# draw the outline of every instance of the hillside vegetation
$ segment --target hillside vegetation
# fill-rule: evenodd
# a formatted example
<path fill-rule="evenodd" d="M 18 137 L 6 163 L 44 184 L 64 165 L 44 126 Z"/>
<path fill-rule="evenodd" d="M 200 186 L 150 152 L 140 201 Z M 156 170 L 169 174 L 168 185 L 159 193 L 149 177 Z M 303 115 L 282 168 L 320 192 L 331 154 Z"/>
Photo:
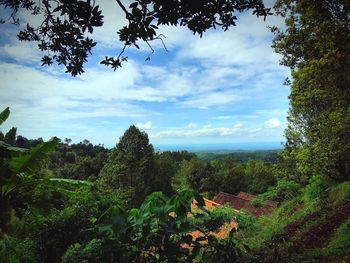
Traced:
<path fill-rule="evenodd" d="M 242 150 L 238 151 L 199 151 L 194 153 L 199 157 L 197 158 L 208 161 L 217 160 L 223 160 L 226 158 L 230 158 L 234 160 L 239 162 L 246 163 L 252 160 L 254 161 L 258 160 L 265 161 L 263 162 L 274 164 L 278 162 L 278 154 L 283 150 L 253 150 L 255 151 L 249 150 Z"/>

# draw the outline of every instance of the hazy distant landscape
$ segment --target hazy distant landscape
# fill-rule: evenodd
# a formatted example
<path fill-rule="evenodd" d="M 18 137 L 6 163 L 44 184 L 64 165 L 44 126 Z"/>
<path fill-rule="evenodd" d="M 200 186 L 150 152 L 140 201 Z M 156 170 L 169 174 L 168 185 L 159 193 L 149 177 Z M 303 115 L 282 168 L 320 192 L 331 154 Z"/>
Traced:
<path fill-rule="evenodd" d="M 248 142 L 244 143 L 240 143 L 220 144 L 196 144 L 190 145 L 192 144 L 186 145 L 181 144 L 173 145 L 155 145 L 155 149 L 159 149 L 161 151 L 168 151 L 166 150 L 174 151 L 185 150 L 193 152 L 211 152 L 218 153 L 222 152 L 223 153 L 227 152 L 240 151 L 245 151 L 268 150 L 274 150 L 283 149 L 283 145 L 282 142 Z"/>

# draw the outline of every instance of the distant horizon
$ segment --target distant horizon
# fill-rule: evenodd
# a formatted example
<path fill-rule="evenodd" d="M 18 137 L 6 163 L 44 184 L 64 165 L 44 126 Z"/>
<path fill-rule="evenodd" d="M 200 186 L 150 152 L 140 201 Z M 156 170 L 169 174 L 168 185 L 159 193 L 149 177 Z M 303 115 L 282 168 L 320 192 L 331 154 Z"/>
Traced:
<path fill-rule="evenodd" d="M 197 144 L 153 144 L 155 151 L 179 151 L 183 150 L 192 151 L 244 151 L 267 150 L 276 150 L 283 149 L 283 142 L 271 141 L 273 142 L 251 142 L 229 143 L 219 143 Z"/>
<path fill-rule="evenodd" d="M 284 140 L 276 141 L 268 141 L 228 142 L 211 142 L 205 143 L 201 142 L 185 143 L 154 143 L 149 139 L 149 143 L 153 145 L 153 147 L 156 152 L 171 151 L 190 151 L 195 152 L 216 151 L 231 151 L 246 151 L 269 150 L 276 150 L 283 149 Z M 92 141 L 87 138 L 82 140 L 73 140 L 70 138 L 61 138 L 57 136 L 52 136 L 59 138 L 63 143 L 67 139 L 71 140 L 68 144 L 77 144 L 82 143 L 86 140 L 90 143 L 95 146 L 100 145 L 108 149 L 115 148 L 118 142 L 111 144 L 107 144 L 99 142 Z M 47 142 L 51 138 L 39 137 L 28 137 L 20 133 L 18 136 L 22 136 L 30 140 L 42 139 Z"/>

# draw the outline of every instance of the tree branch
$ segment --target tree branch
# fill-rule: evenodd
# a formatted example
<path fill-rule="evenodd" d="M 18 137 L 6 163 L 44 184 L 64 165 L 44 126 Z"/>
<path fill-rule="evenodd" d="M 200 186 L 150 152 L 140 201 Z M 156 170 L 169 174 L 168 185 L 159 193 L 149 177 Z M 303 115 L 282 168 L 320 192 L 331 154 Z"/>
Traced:
<path fill-rule="evenodd" d="M 126 8 L 120 0 L 116 0 L 118 4 L 124 12 L 126 14 L 126 18 L 129 19 L 130 14 L 127 10 Z"/>

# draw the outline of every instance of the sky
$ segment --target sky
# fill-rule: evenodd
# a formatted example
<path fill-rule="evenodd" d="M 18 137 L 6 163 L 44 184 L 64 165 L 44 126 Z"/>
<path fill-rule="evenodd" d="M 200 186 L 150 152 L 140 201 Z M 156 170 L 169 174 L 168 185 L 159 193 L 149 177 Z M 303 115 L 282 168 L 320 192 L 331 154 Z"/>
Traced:
<path fill-rule="evenodd" d="M 289 70 L 279 64 L 280 56 L 274 52 L 271 46 L 273 35 L 266 26 L 271 25 L 283 26 L 283 20 L 275 16 L 268 17 L 265 22 L 248 12 L 240 14 L 236 26 L 225 32 L 218 30 L 210 30 L 202 38 L 181 27 L 161 27 L 159 32 L 166 36 L 164 40 L 168 53 L 157 40 L 151 43 L 155 51 L 150 61 L 145 61 L 150 51 L 146 45 L 141 43 L 141 49 L 129 48 L 125 51 L 129 61 L 115 71 L 98 63 L 106 56 L 116 56 L 122 48 L 116 33 L 125 23 L 123 14 L 114 1 L 101 1 L 95 1 L 100 5 L 104 15 L 104 26 L 95 30 L 92 36 L 97 43 L 82 75 L 74 78 L 64 72 L 64 68 L 58 66 L 42 67 L 40 60 L 42 55 L 34 43 L 25 43 L 17 41 L 18 28 L 7 24 L 0 26 L 0 108 L 10 107 L 11 115 L 7 122 L 1 126 L 1 131 L 5 132 L 13 126 L 17 127 L 17 133 L 29 138 L 41 137 L 47 140 L 54 136 L 61 138 L 71 138 L 74 143 L 87 139 L 95 144 L 103 144 L 108 147 L 114 146 L 127 128 L 133 124 L 148 134 L 151 143 L 161 148 L 166 145 L 217 145 L 250 144 L 278 145 L 284 140 L 283 133 L 286 126 L 286 117 L 289 106 L 288 102 L 289 88 L 283 85 L 284 79 L 290 75 Z M 21 12 L 22 27 L 28 22 L 36 25 L 39 20 Z M 272 6 L 268 0 L 267 5 Z"/>

